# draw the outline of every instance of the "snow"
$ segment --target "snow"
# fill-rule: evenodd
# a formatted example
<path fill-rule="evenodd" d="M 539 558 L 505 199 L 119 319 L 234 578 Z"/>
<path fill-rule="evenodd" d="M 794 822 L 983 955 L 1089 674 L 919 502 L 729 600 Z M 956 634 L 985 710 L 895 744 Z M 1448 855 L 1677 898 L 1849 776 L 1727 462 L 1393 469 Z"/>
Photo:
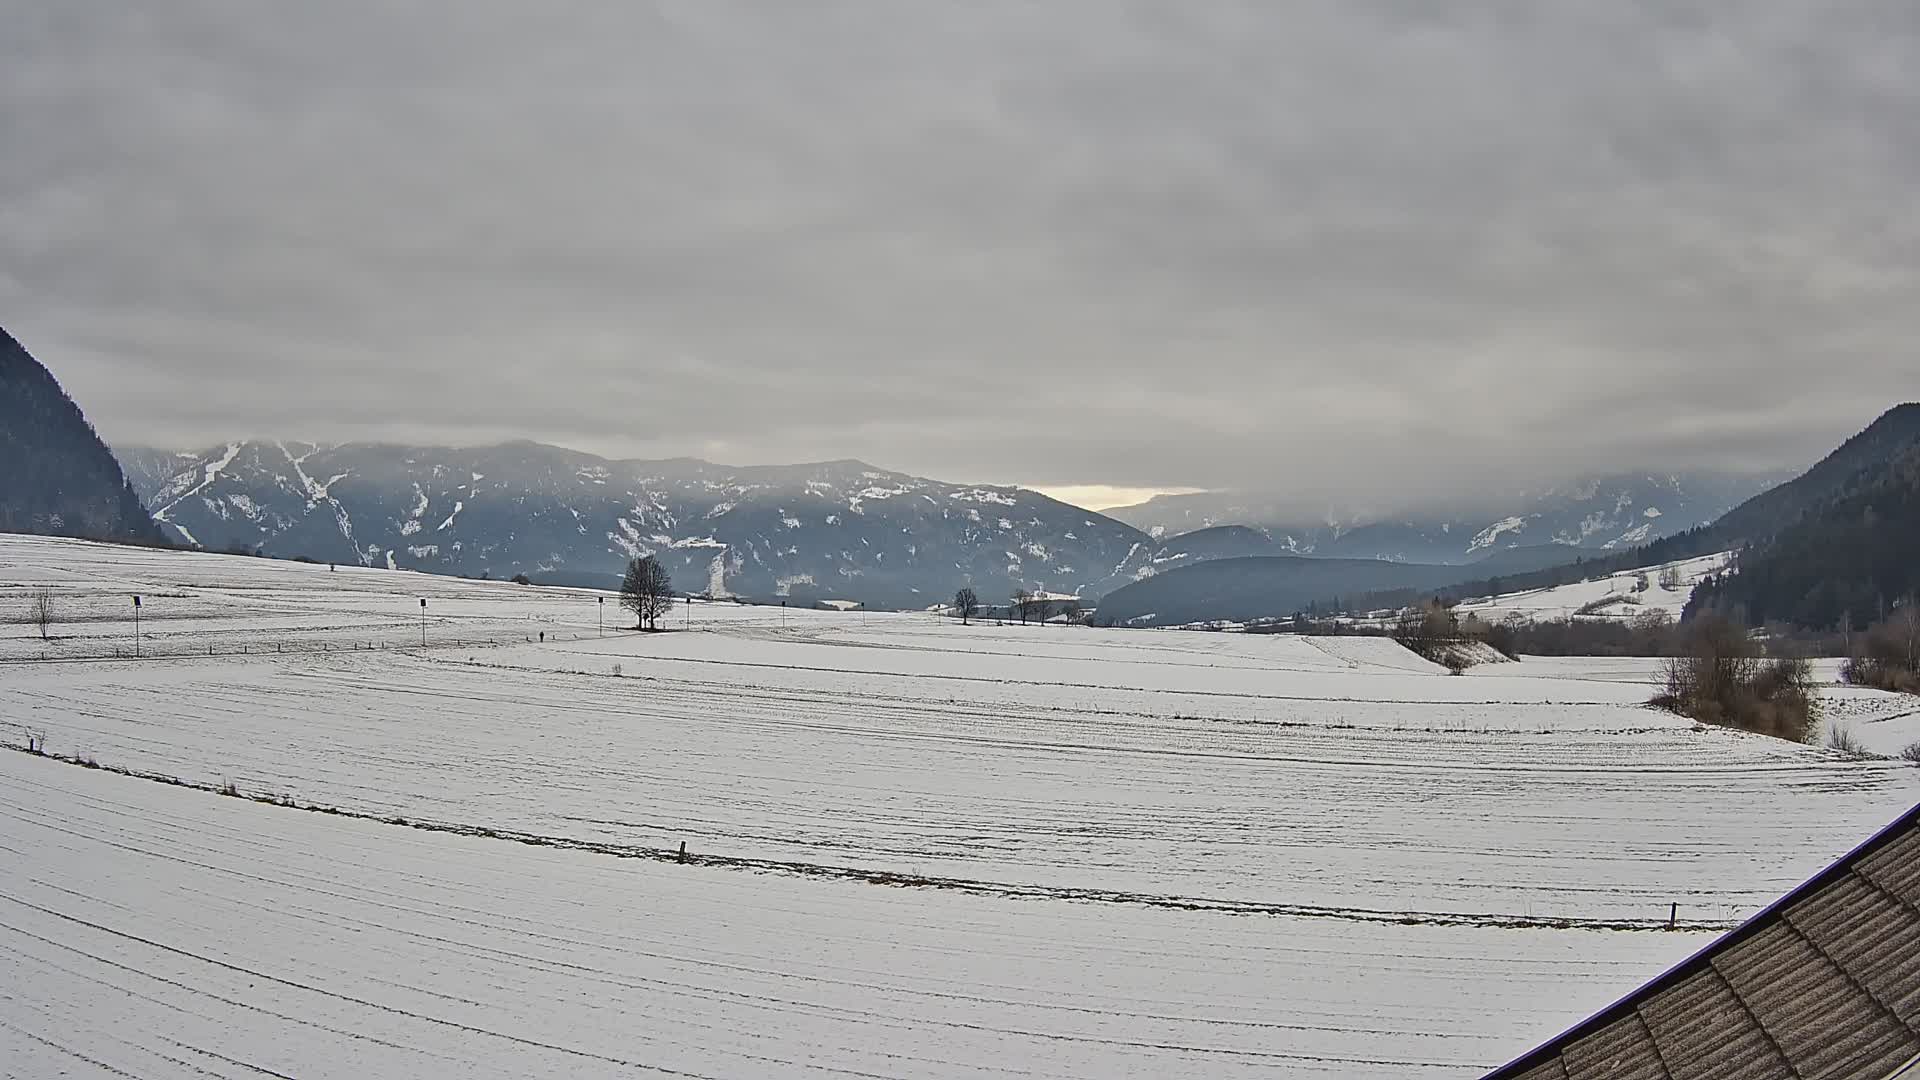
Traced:
<path fill-rule="evenodd" d="M 0 1055 L 18 1075 L 256 1075 L 516 1078 L 626 1075 L 947 1077 L 1006 1073 L 1055 1076 L 1192 1075 L 1468 1077 L 1701 944 L 1700 935 L 1516 931 L 1277 918 L 1254 920 L 1132 906 L 1011 901 L 940 889 L 907 889 L 630 859 L 320 815 L 8 754 L 0 755 L 0 842 L 19 862 L 0 899 L 0 981 L 10 999 L 0 1024 Z"/>
<path fill-rule="evenodd" d="M 227 467 L 230 467 L 244 445 L 236 441 L 228 444 L 220 458 L 205 464 L 201 480 L 193 487 L 179 494 L 153 514 L 156 520 L 169 521 L 167 516 L 174 506 L 188 497 L 198 494 L 213 484 Z"/>
<path fill-rule="evenodd" d="M 459 513 L 464 509 L 464 502 L 456 500 L 453 510 L 441 524 L 437 527 L 436 531 L 443 531 L 452 526 Z"/>
<path fill-rule="evenodd" d="M 1491 548 L 1503 534 L 1524 530 L 1526 518 L 1514 516 L 1503 519 L 1491 525 L 1476 535 L 1466 549 L 1470 552 Z"/>
<path fill-rule="evenodd" d="M 1920 769 L 1694 725 L 1642 707 L 1657 661 L 1531 660 L 1453 678 L 1387 640 L 958 624 L 926 613 L 849 613 L 697 602 L 690 632 L 599 635 L 600 593 L 0 535 L 0 596 L 54 589 L 61 641 L 44 646 L 19 623 L 0 624 L 0 741 L 44 731 L 49 751 L 364 816 L 319 815 L 1 751 L 0 1057 L 21 1072 L 178 1076 L 239 1061 L 299 1076 L 553 1076 L 625 1072 L 628 1061 L 705 1076 L 821 1075 L 954 1076 L 1020 1069 L 1044 1075 L 1474 1076 L 1619 996 L 1782 893 L 1920 798 Z M 1845 721 L 1889 741 L 1918 723 L 1891 694 L 1834 688 Z M 132 591 L 147 595 L 144 661 L 119 660 Z M 1657 931 L 1673 901 L 1690 931 Z M 661 860 L 683 840 L 705 863 Z"/>
<path fill-rule="evenodd" d="M 1456 612 L 1463 618 L 1469 612 L 1494 623 L 1513 617 L 1532 620 L 1575 617 L 1582 607 L 1612 598 L 1615 602 L 1604 608 L 1578 617 L 1601 619 L 1627 619 L 1658 611 L 1677 619 L 1691 597 L 1693 588 L 1701 579 L 1725 568 L 1731 553 L 1721 553 L 1611 574 L 1594 580 L 1541 589 L 1470 600 L 1459 605 Z M 1680 588 L 1671 591 L 1658 585 L 1663 572 L 1671 568 L 1680 575 Z M 1644 574 L 1650 586 L 1645 592 L 1636 591 L 1638 578 Z"/>
<path fill-rule="evenodd" d="M 976 487 L 975 488 L 956 490 L 949 495 L 950 501 L 1012 506 L 1017 505 L 1018 501 L 1013 495 L 988 488 Z"/>

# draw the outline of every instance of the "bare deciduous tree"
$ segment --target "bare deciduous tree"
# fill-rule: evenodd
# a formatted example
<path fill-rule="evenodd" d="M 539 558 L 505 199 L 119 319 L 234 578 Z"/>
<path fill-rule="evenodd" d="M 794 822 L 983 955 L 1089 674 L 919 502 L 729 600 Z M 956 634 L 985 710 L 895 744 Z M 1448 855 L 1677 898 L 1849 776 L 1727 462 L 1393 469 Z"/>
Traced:
<path fill-rule="evenodd" d="M 1032 597 L 1028 590 L 1020 588 L 1012 595 L 1012 605 L 1015 613 L 1023 625 L 1026 623 L 1032 601 Z"/>
<path fill-rule="evenodd" d="M 665 568 L 652 555 L 631 560 L 621 587 L 621 605 L 636 615 L 636 629 L 657 629 L 658 617 L 668 612 L 673 602 L 671 579 Z"/>
<path fill-rule="evenodd" d="M 29 610 L 29 619 L 38 629 L 43 641 L 50 640 L 50 628 L 56 618 L 50 589 L 42 587 L 34 594 Z"/>
<path fill-rule="evenodd" d="M 963 587 L 956 592 L 953 601 L 953 609 L 962 619 L 964 625 L 968 623 L 971 617 L 978 613 L 980 606 L 977 595 L 971 587 Z"/>

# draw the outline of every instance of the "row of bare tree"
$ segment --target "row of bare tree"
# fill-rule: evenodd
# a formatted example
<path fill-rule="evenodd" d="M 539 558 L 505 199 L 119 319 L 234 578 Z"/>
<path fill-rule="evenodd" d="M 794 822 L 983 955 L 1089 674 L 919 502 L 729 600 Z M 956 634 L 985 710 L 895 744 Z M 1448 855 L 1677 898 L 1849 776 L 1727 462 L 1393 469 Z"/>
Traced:
<path fill-rule="evenodd" d="M 1022 587 L 1013 593 L 1006 611 L 1008 618 L 1017 618 L 1023 625 L 1030 621 L 1045 623 L 1053 618 L 1064 616 L 1073 621 L 1084 612 L 1078 598 L 1035 595 Z M 975 590 L 970 587 L 963 587 L 956 592 L 951 607 L 953 614 L 966 624 L 981 614 L 983 606 Z"/>

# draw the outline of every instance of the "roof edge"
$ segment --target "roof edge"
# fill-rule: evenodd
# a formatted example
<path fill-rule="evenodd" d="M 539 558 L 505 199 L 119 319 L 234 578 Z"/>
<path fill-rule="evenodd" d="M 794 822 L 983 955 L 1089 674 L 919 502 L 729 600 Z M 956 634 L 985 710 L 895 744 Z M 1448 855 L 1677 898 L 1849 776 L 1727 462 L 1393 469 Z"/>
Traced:
<path fill-rule="evenodd" d="M 1893 840 L 1907 828 L 1920 826 L 1920 804 L 1917 804 L 1839 858 L 1741 924 L 1605 1008 L 1512 1061 L 1485 1074 L 1481 1080 L 1512 1080 L 1559 1055 L 1568 1043 L 1611 1024 L 1632 1012 L 1640 1001 L 1695 973 L 1716 955 L 1770 925 L 1784 909 L 1848 873 L 1852 865 Z M 1916 1062 L 1910 1062 L 1893 1075 L 1899 1077 L 1915 1073 Z"/>

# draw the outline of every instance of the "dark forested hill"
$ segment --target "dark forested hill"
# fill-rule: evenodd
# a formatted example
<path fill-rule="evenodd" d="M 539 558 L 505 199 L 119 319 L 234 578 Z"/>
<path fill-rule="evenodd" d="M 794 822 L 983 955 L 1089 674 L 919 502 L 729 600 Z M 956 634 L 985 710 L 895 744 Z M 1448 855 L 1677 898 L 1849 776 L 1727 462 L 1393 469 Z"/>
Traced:
<path fill-rule="evenodd" d="M 161 543 L 163 536 L 124 477 L 118 463 L 53 376 L 8 333 L 0 329 L 0 531 L 62 535 L 107 540 Z"/>
<path fill-rule="evenodd" d="M 1408 590 L 1412 593 L 1429 592 L 1454 583 L 1467 574 L 1486 576 L 1526 572 L 1591 553 L 1554 544 L 1500 551 L 1472 567 L 1440 564 L 1402 563 L 1376 559 L 1339 559 L 1278 555 L 1214 559 L 1180 566 L 1142 578 L 1107 595 L 1098 605 L 1098 621 L 1119 625 L 1168 625 L 1215 620 L 1247 620 L 1279 618 L 1321 602 L 1376 590 Z"/>
<path fill-rule="evenodd" d="M 1688 614 L 1704 609 L 1743 613 L 1751 624 L 1778 621 L 1815 629 L 1842 627 L 1862 629 L 1903 599 L 1920 590 L 1920 443 L 1854 472 L 1838 493 L 1807 509 L 1793 524 L 1741 550 L 1731 573 L 1697 587 Z"/>
<path fill-rule="evenodd" d="M 1862 487 L 1862 474 L 1884 469 L 1890 461 L 1912 448 L 1920 446 L 1920 403 L 1906 403 L 1894 407 L 1798 477 L 1746 500 L 1712 524 L 1715 536 L 1728 541 L 1758 542 L 1791 526 L 1804 515 Z"/>

